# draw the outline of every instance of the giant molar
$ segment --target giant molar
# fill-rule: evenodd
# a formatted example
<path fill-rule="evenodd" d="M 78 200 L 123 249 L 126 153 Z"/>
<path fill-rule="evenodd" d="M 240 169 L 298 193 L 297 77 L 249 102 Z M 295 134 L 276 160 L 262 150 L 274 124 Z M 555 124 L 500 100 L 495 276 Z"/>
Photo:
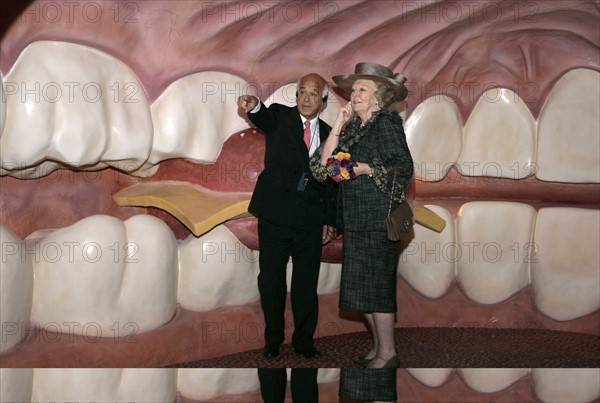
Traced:
<path fill-rule="evenodd" d="M 166 159 L 177 158 L 185 158 L 195 162 L 207 162 L 214 161 L 221 150 L 221 146 L 228 136 L 246 127 L 246 121 L 239 115 L 236 100 L 239 95 L 252 90 L 251 86 L 239 77 L 230 74 L 217 72 L 200 72 L 181 78 L 172 83 L 151 106 L 154 126 L 154 138 L 151 152 L 142 173 L 146 175 L 156 172 L 156 165 Z"/>
<path fill-rule="evenodd" d="M 176 306 L 177 266 L 177 244 L 170 231 L 163 222 L 153 217 L 140 215 L 123 222 L 110 216 L 91 216 L 71 226 L 38 237 L 34 235 L 27 240 L 29 250 L 39 252 L 34 263 L 35 280 L 31 320 L 46 329 L 52 324 L 72 325 L 65 332 L 95 338 L 110 335 L 117 335 L 131 331 L 135 333 L 153 329 L 166 323 L 174 316 Z"/>
<path fill-rule="evenodd" d="M 137 170 L 148 157 L 152 144 L 152 124 L 149 105 L 142 86 L 133 72 L 122 62 L 96 49 L 71 43 L 39 41 L 29 45 L 21 54 L 3 83 L 6 97 L 6 119 L 2 133 L 0 158 L 1 164 L 0 175 L 10 174 L 22 178 L 41 177 L 63 166 L 75 169 L 99 169 L 109 165 L 128 172 Z"/>
<path fill-rule="evenodd" d="M 249 249 L 244 245 L 224 226 L 219 226 L 209 233 L 198 238 L 191 236 L 179 244 L 180 271 L 179 294 L 178 300 L 182 307 L 195 311 L 206 311 L 229 305 L 242 305 L 257 301 L 259 297 L 257 288 L 252 286 L 255 282 L 258 274 L 258 253 Z"/>
<path fill-rule="evenodd" d="M 36 369 L 34 372 L 32 392 L 32 401 L 40 402 L 55 401 L 105 401 L 174 402 L 177 388 L 177 371 L 173 369 L 49 369 Z"/>

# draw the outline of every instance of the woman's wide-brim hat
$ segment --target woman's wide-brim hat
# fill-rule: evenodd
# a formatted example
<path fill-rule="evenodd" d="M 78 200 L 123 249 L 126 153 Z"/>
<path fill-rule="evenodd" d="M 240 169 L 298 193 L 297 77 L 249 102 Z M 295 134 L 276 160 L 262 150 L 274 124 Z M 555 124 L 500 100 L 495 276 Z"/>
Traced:
<path fill-rule="evenodd" d="M 402 101 L 407 97 L 408 91 L 404 84 L 406 78 L 402 75 L 398 73 L 395 73 L 390 69 L 380 64 L 368 62 L 362 62 L 357 64 L 356 65 L 354 74 L 339 75 L 332 77 L 333 81 L 341 88 L 350 94 L 352 90 L 352 86 L 356 80 L 365 79 L 381 83 L 391 87 L 396 91 L 396 99 L 393 101 Z"/>

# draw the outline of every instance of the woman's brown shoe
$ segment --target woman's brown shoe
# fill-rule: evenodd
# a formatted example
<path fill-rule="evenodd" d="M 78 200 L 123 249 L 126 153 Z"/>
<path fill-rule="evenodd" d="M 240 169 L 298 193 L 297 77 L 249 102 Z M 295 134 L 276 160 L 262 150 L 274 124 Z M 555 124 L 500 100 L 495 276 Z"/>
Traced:
<path fill-rule="evenodd" d="M 366 368 L 373 358 L 365 358 L 365 356 L 361 356 L 357 357 L 353 357 L 352 360 L 355 363 L 360 366 L 364 368 Z"/>
<path fill-rule="evenodd" d="M 396 355 L 385 361 L 385 363 L 380 367 L 374 367 L 368 366 L 368 368 L 398 368 L 400 365 L 400 360 L 398 356 Z"/>
<path fill-rule="evenodd" d="M 385 365 L 381 368 L 398 368 L 400 365 L 400 360 L 398 356 L 397 355 L 392 357 L 384 364 Z"/>

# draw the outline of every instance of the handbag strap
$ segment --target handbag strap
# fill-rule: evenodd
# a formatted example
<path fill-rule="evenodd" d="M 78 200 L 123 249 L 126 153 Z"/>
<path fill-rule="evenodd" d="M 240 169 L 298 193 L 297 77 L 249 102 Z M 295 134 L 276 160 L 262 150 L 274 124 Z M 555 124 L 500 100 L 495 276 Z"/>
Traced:
<path fill-rule="evenodd" d="M 392 189 L 391 189 L 389 205 L 388 210 L 388 216 L 390 215 L 393 202 L 393 197 L 396 185 L 397 168 L 395 168 L 394 171 L 394 176 L 392 184 Z"/>

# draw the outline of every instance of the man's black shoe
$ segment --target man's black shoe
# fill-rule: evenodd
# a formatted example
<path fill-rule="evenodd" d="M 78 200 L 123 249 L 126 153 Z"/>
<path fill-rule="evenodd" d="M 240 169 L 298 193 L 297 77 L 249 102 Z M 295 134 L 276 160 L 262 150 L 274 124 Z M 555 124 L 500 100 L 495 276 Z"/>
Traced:
<path fill-rule="evenodd" d="M 297 350 L 299 349 L 294 349 L 294 352 L 298 355 L 303 355 L 305 359 L 317 358 L 321 357 L 321 352 L 314 348 L 315 347 L 311 347 L 307 349 Z"/>
<path fill-rule="evenodd" d="M 268 345 L 264 347 L 263 352 L 264 357 L 269 358 L 273 358 L 279 356 L 280 351 L 279 350 L 279 346 L 272 345 Z"/>

